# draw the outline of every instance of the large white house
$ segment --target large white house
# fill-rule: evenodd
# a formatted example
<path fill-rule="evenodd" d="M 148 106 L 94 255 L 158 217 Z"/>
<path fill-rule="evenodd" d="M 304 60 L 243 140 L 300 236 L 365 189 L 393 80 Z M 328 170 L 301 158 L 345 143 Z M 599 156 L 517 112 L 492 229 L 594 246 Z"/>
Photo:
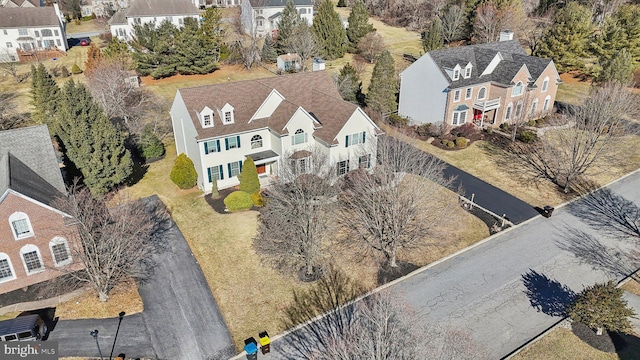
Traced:
<path fill-rule="evenodd" d="M 198 174 L 197 186 L 205 192 L 212 191 L 212 182 L 216 180 L 219 190 L 240 184 L 237 178 L 245 159 L 249 156 L 254 160 L 260 177 L 265 179 L 278 174 L 278 164 L 279 160 L 298 161 L 301 169 L 307 169 L 311 153 L 326 155 L 328 165 L 334 167 L 338 176 L 358 168 L 369 168 L 375 164 L 375 150 L 380 129 L 359 107 L 341 98 L 329 74 L 324 71 L 317 71 L 266 78 L 181 89 L 177 91 L 170 113 L 174 131 L 177 153 L 184 153 L 193 161 Z"/>
<path fill-rule="evenodd" d="M 43 50 L 49 50 L 56 49 L 65 53 L 69 46 L 66 38 L 64 18 L 56 3 L 51 7 L 0 7 L 0 62 L 8 62 L 36 60 Z"/>
<path fill-rule="evenodd" d="M 134 32 L 134 25 L 142 25 L 148 23 L 154 23 L 158 26 L 164 21 L 170 22 L 177 27 L 183 27 L 185 17 L 199 20 L 200 16 L 199 10 L 191 0 L 134 0 L 127 9 L 123 9 L 116 12 L 112 18 L 108 21 L 112 35 L 124 41 L 130 41 Z"/>
<path fill-rule="evenodd" d="M 280 21 L 282 13 L 288 0 L 246 0 L 242 2 L 241 22 L 244 32 L 248 34 L 255 34 L 261 36 L 269 34 L 275 37 L 277 33 L 278 24 Z M 313 0 L 294 0 L 294 3 L 301 18 L 305 20 L 308 24 L 312 24 L 313 18 Z"/>

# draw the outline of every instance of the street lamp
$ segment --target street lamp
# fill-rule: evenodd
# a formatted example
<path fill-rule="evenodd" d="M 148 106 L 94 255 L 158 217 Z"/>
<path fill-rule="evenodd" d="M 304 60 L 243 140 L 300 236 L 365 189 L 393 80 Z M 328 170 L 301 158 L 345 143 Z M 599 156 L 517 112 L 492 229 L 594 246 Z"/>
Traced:
<path fill-rule="evenodd" d="M 117 329 L 112 346 L 112 347 L 110 355 L 109 360 L 112 360 L 112 357 L 114 350 L 117 338 L 119 331 L 120 326 L 124 316 L 125 316 L 125 312 L 123 311 L 122 310 L 119 314 L 119 321 Z"/>
<path fill-rule="evenodd" d="M 99 331 L 96 329 L 92 331 L 91 330 L 90 335 L 95 339 L 96 343 L 100 356 L 101 360 L 103 360 L 103 357 L 100 348 L 98 340 L 98 335 Z"/>

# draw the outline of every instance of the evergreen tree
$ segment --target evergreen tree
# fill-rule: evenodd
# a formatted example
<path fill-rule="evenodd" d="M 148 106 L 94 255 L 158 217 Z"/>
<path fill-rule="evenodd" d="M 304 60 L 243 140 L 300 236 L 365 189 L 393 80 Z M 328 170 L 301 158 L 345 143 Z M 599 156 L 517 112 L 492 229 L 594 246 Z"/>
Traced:
<path fill-rule="evenodd" d="M 276 41 L 276 49 L 278 54 L 287 54 L 288 42 L 289 37 L 293 34 L 295 28 L 304 21 L 297 11 L 293 0 L 287 0 L 287 2 L 281 16 L 281 20 L 278 24 L 278 29 Z"/>
<path fill-rule="evenodd" d="M 369 23 L 369 13 L 366 6 L 362 0 L 357 0 L 353 6 L 350 14 L 348 18 L 348 27 L 346 33 L 348 39 L 352 50 L 356 48 L 359 41 L 368 33 L 374 31 L 373 25 Z"/>
<path fill-rule="evenodd" d="M 593 53 L 598 57 L 600 62 L 605 62 L 611 59 L 623 49 L 628 51 L 632 59 L 632 63 L 636 66 L 640 63 L 640 6 L 636 5 L 624 5 L 612 16 L 607 18 L 604 23 L 599 34 L 595 36 L 592 46 Z"/>
<path fill-rule="evenodd" d="M 591 18 L 592 20 L 592 11 L 588 8 L 579 4 L 578 2 L 570 2 L 567 6 L 561 9 L 555 14 L 553 24 L 545 33 L 534 55 L 541 57 L 553 59 L 559 71 L 564 72 L 576 69 L 580 69 L 583 65 L 582 59 L 586 56 L 586 43 L 588 38 L 592 31 Z"/>
<path fill-rule="evenodd" d="M 177 33 L 176 50 L 176 69 L 179 74 L 187 75 L 198 74 L 205 74 L 213 72 L 217 67 L 217 62 L 219 53 L 219 49 L 213 50 L 209 43 L 205 39 L 198 24 L 197 20 L 190 18 L 186 18 L 182 29 Z"/>
<path fill-rule="evenodd" d="M 604 59 L 600 64 L 601 68 L 596 80 L 600 83 L 616 82 L 627 85 L 631 83 L 633 77 L 634 69 L 633 60 L 630 53 L 627 49 L 622 49 L 616 54 L 608 59 Z"/>
<path fill-rule="evenodd" d="M 422 33 L 422 45 L 425 52 L 428 52 L 434 50 L 438 50 L 444 46 L 444 40 L 442 34 L 442 22 L 439 17 L 435 17 L 431 23 L 428 30 Z"/>
<path fill-rule="evenodd" d="M 163 21 L 157 29 L 154 23 L 146 23 L 142 25 L 135 25 L 134 28 L 135 37 L 131 44 L 134 50 L 133 56 L 139 73 L 144 76 L 149 75 L 156 79 L 171 76 L 176 74 L 180 58 L 177 54 L 177 48 L 176 41 L 178 31 L 174 25 L 167 21 Z"/>
<path fill-rule="evenodd" d="M 99 106 L 93 100 L 88 90 L 82 85 L 71 80 L 66 83 L 60 95 L 56 119 L 53 125 L 53 133 L 59 137 L 65 148 L 65 154 L 83 174 L 84 182 L 95 196 L 102 195 L 117 185 L 122 183 L 132 172 L 132 160 L 129 152 L 125 147 L 125 137 L 113 123 L 108 118 Z"/>
<path fill-rule="evenodd" d="M 116 37 L 113 37 L 111 41 L 107 45 L 102 52 L 105 58 L 114 59 L 125 57 L 130 55 L 129 47 L 126 43 L 120 40 Z"/>
<path fill-rule="evenodd" d="M 60 89 L 54 79 L 48 72 L 42 63 L 39 63 L 37 67 L 32 65 L 31 69 L 32 79 L 32 87 L 31 91 L 33 108 L 32 117 L 35 122 L 39 124 L 52 124 L 56 111 Z"/>
<path fill-rule="evenodd" d="M 350 63 L 346 63 L 335 78 L 336 85 L 340 94 L 344 100 L 354 103 L 362 103 L 363 98 L 362 89 L 362 83 L 360 80 L 355 68 Z"/>
<path fill-rule="evenodd" d="M 85 62 L 85 69 L 84 71 L 86 75 L 90 75 L 94 68 L 96 68 L 101 60 L 102 60 L 103 56 L 100 49 L 94 44 L 96 43 L 91 43 L 89 47 L 87 55 L 87 59 Z"/>
<path fill-rule="evenodd" d="M 396 101 L 397 86 L 395 70 L 395 63 L 389 51 L 385 50 L 379 57 L 374 67 L 366 98 L 367 106 L 376 111 L 383 112 L 391 112 L 397 110 L 397 99 Z"/>
<path fill-rule="evenodd" d="M 632 328 L 628 318 L 635 315 L 635 312 L 627 306 L 627 302 L 623 298 L 623 290 L 617 287 L 615 282 L 609 280 L 609 282 L 586 287 L 569 307 L 568 314 L 574 321 L 580 322 L 595 330 L 598 330 L 598 335 L 602 334 L 602 330 L 631 333 Z"/>
<path fill-rule="evenodd" d="M 251 194 L 257 193 L 260 189 L 260 185 L 258 176 L 257 169 L 254 162 L 250 156 L 248 156 L 243 164 L 241 173 L 238 176 L 238 180 L 240 181 L 239 190 Z"/>
<path fill-rule="evenodd" d="M 273 63 L 277 61 L 277 56 L 278 56 L 276 51 L 272 36 L 268 35 L 267 35 L 265 39 L 265 42 L 262 48 L 261 53 L 261 59 L 265 62 L 269 63 Z"/>
<path fill-rule="evenodd" d="M 207 53 L 211 55 L 216 63 L 220 61 L 221 49 L 223 45 L 224 35 L 224 27 L 222 23 L 222 16 L 220 8 L 210 7 L 202 14 L 202 20 L 200 23 L 200 30 L 199 35 L 203 41 L 203 46 L 207 49 Z"/>
<path fill-rule="evenodd" d="M 185 155 L 187 154 L 181 153 L 176 159 L 170 175 L 171 180 L 181 189 L 187 189 L 191 188 L 196 185 L 198 175 L 196 171 L 192 160 Z"/>
<path fill-rule="evenodd" d="M 312 28 L 317 42 L 323 48 L 322 52 L 325 58 L 330 60 L 343 57 L 345 52 L 345 47 L 346 33 L 339 16 L 333 8 L 333 4 L 331 0 L 324 0 L 320 6 L 317 14 L 314 18 Z"/>

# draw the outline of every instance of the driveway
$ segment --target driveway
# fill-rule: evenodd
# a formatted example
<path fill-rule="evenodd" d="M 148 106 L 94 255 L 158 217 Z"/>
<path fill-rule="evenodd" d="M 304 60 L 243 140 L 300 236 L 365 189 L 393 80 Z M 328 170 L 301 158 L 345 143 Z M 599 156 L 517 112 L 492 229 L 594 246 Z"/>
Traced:
<path fill-rule="evenodd" d="M 417 313 L 414 319 L 422 325 L 453 327 L 470 333 L 475 341 L 487 348 L 486 354 L 474 358 L 501 359 L 562 319 L 562 314 L 573 293 L 579 292 L 586 286 L 612 279 L 618 280 L 640 265 L 625 262 L 623 256 L 633 245 L 617 237 L 603 237 L 605 229 L 591 226 L 585 222 L 585 208 L 578 202 L 573 206 L 561 207 L 548 219 L 540 216 L 518 226 L 502 232 L 456 256 L 384 286 L 392 293 L 402 296 Z M 608 189 L 640 206 L 640 171 L 615 183 Z M 276 337 L 272 347 L 273 358 L 285 358 L 279 350 L 288 338 Z"/>
<path fill-rule="evenodd" d="M 235 352 L 232 339 L 202 272 L 182 234 L 174 222 L 170 219 L 162 236 L 166 244 L 166 250 L 155 256 L 156 268 L 153 277 L 138 289 L 144 304 L 144 311 L 140 314 L 125 317 L 121 326 L 114 354 L 123 352 L 129 357 L 144 357 L 162 359 L 226 359 Z M 98 356 L 94 340 L 88 333 L 94 329 L 99 329 L 99 341 L 104 353 L 106 348 L 110 349 L 117 326 L 118 319 L 106 319 L 102 320 L 89 320 L 59 321 L 49 339 L 60 341 L 60 356 Z M 157 197 L 153 196 L 144 201 L 163 205 Z"/>
<path fill-rule="evenodd" d="M 496 187 L 487 183 L 480 179 L 451 165 L 448 165 L 444 170 L 444 176 L 455 178 L 452 184 L 451 189 L 456 192 L 459 188 L 463 188 L 463 194 L 466 198 L 471 199 L 471 195 L 474 194 L 474 202 L 486 209 L 498 215 L 506 214 L 506 216 L 512 223 L 517 224 L 521 223 L 540 214 L 532 207 L 532 206 Z"/>

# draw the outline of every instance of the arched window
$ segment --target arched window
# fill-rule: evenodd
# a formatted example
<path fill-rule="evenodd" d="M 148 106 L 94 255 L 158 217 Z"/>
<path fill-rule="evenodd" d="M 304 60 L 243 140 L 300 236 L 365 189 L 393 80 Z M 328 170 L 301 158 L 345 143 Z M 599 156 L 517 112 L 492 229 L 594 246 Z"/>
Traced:
<path fill-rule="evenodd" d="M 34 235 L 32 227 L 28 217 L 25 213 L 19 212 L 14 212 L 9 218 L 9 222 L 11 226 L 12 231 L 16 240 L 24 238 L 33 236 Z"/>
<path fill-rule="evenodd" d="M 71 263 L 72 261 L 71 255 L 67 240 L 61 237 L 55 237 L 50 241 L 49 245 L 54 261 L 57 266 L 65 265 Z"/>
<path fill-rule="evenodd" d="M 252 149 L 257 148 L 259 148 L 263 146 L 262 137 L 259 135 L 254 135 L 251 139 L 251 147 Z"/>
<path fill-rule="evenodd" d="M 512 96 L 517 96 L 522 95 L 523 89 L 523 84 L 520 80 L 514 87 L 512 90 Z"/>
<path fill-rule="evenodd" d="M 546 92 L 548 88 L 549 81 L 549 77 L 545 77 L 543 81 L 542 86 L 541 92 Z"/>
<path fill-rule="evenodd" d="M 543 111 L 548 111 L 550 106 L 550 95 L 547 95 L 545 98 L 543 106 Z"/>
<path fill-rule="evenodd" d="M 537 98 L 533 100 L 531 110 L 531 115 L 535 115 L 535 114 L 537 110 L 539 100 Z"/>
<path fill-rule="evenodd" d="M 505 121 L 509 121 L 511 118 L 512 111 L 513 105 L 512 103 L 509 103 L 506 108 L 505 115 Z"/>
<path fill-rule="evenodd" d="M 478 99 L 481 100 L 485 99 L 486 95 L 486 89 L 485 87 L 481 87 L 478 93 Z"/>
<path fill-rule="evenodd" d="M 14 273 L 10 258 L 9 257 L 6 253 L 0 253 L 0 283 L 7 281 L 9 281 L 15 279 L 15 273 Z"/>
<path fill-rule="evenodd" d="M 301 129 L 297 129 L 299 130 L 296 130 L 293 137 L 292 138 L 292 145 L 296 145 L 304 143 L 308 142 L 307 141 L 307 134 Z"/>
<path fill-rule="evenodd" d="M 27 274 L 31 274 L 39 272 L 45 270 L 41 255 L 39 249 L 35 245 L 29 244 L 22 247 L 20 251 L 21 256 L 26 270 Z"/>

